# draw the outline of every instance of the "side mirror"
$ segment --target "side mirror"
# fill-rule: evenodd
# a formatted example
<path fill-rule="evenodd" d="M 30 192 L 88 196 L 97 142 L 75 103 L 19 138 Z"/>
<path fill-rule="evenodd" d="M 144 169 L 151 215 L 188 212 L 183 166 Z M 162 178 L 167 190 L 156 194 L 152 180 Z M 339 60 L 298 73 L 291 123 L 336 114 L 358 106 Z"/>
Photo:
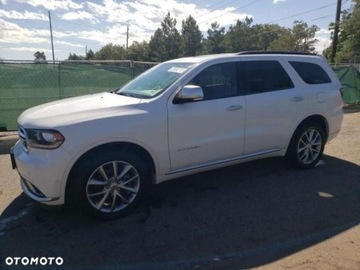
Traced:
<path fill-rule="evenodd" d="M 178 104 L 197 101 L 203 100 L 204 96 L 202 88 L 200 86 L 192 85 L 186 85 L 178 92 L 174 100 L 173 101 L 174 104 Z"/>

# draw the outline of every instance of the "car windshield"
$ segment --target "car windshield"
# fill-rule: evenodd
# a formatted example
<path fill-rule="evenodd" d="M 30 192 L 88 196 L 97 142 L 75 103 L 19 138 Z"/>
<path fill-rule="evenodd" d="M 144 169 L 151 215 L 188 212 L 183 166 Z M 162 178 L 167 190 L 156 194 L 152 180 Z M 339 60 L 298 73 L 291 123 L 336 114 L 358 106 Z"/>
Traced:
<path fill-rule="evenodd" d="M 194 65 L 194 63 L 163 63 L 156 66 L 144 73 L 139 76 L 115 92 L 120 95 L 123 95 L 132 97 L 143 98 L 151 98 L 161 93 Z"/>

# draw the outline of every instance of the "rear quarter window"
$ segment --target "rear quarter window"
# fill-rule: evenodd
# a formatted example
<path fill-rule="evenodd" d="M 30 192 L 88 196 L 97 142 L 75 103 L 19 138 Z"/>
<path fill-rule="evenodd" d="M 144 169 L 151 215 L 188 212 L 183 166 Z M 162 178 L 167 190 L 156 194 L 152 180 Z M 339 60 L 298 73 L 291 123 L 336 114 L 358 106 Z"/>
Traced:
<path fill-rule="evenodd" d="M 331 83 L 331 79 L 330 78 L 325 71 L 320 65 L 312 63 L 290 61 L 290 63 L 295 70 L 303 80 L 305 82 L 308 84 L 322 84 Z"/>

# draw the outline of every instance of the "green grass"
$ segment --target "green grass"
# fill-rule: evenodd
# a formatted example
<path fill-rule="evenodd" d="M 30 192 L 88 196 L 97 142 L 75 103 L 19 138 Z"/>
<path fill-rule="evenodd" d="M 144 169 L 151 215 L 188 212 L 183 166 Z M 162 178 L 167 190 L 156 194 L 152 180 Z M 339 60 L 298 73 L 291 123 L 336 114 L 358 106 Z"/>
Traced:
<path fill-rule="evenodd" d="M 142 73 L 139 71 L 114 65 L 82 64 L 63 64 L 59 65 L 45 64 L 6 64 L 0 63 L 0 130 L 15 130 L 17 127 L 16 119 L 25 109 L 51 101 L 63 98 L 88 94 L 112 90 L 121 86 L 131 79 L 136 74 Z"/>

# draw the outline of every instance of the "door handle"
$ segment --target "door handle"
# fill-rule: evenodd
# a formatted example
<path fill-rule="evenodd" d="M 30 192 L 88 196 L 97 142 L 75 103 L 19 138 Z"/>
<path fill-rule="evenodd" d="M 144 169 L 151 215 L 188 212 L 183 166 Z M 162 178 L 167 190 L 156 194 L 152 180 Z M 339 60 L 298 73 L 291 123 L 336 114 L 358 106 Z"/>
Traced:
<path fill-rule="evenodd" d="M 234 105 L 230 106 L 225 110 L 229 111 L 233 111 L 242 109 L 244 107 L 241 105 Z"/>
<path fill-rule="evenodd" d="M 296 102 L 303 101 L 305 98 L 301 96 L 297 96 L 293 98 L 292 97 L 291 101 Z"/>

